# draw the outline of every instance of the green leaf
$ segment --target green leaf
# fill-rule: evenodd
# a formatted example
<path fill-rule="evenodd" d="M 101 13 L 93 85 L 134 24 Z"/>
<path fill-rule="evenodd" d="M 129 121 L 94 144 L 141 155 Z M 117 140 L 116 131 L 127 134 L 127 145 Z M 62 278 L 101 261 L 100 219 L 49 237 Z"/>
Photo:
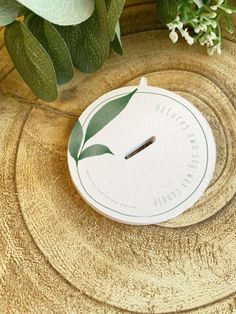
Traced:
<path fill-rule="evenodd" d="M 56 74 L 58 84 L 63 84 L 67 82 L 72 79 L 73 75 L 73 66 L 71 58 L 70 53 L 66 44 L 61 35 L 51 23 L 39 17 L 34 15 L 33 18 L 29 19 L 27 25 L 30 30 L 40 43 L 45 49 L 49 55 L 53 63 Z"/>
<path fill-rule="evenodd" d="M 85 158 L 90 157 L 106 154 L 113 154 L 107 146 L 99 144 L 95 144 L 87 148 L 82 151 L 79 157 L 79 160 L 81 160 Z"/>
<path fill-rule="evenodd" d="M 111 43 L 111 47 L 117 54 L 122 55 L 123 55 L 123 49 L 121 41 L 120 31 L 120 27 L 119 22 L 116 27 L 116 31 L 114 40 Z"/>
<path fill-rule="evenodd" d="M 90 17 L 94 9 L 94 0 L 34 0 L 17 0 L 22 4 L 38 15 L 51 22 L 60 25 L 71 25 L 78 24 L 84 21 Z"/>
<path fill-rule="evenodd" d="M 58 94 L 57 93 L 56 77 L 52 61 L 46 51 L 30 32 L 24 24 L 18 21 L 14 21 L 13 23 L 7 26 L 4 33 L 5 43 L 8 51 L 15 65 L 17 70 L 36 96 L 44 100 L 48 101 L 52 101 L 56 99 Z"/>
<path fill-rule="evenodd" d="M 104 0 L 96 0 L 96 5 L 93 13 L 91 17 L 86 21 L 78 25 L 69 27 L 56 27 L 66 42 L 72 57 L 72 60 L 75 67 L 79 69 L 83 72 L 90 73 L 94 72 L 101 68 L 108 56 L 109 52 L 109 48 L 110 42 L 109 43 L 107 24 L 106 9 L 105 4 Z M 103 3 L 99 1 L 103 1 Z"/>
<path fill-rule="evenodd" d="M 183 2 L 180 8 L 180 11 L 181 19 L 185 25 L 187 22 L 189 17 L 188 12 L 189 12 L 188 7 L 185 2 Z"/>
<path fill-rule="evenodd" d="M 54 25 L 66 43 L 67 46 L 71 55 L 72 61 L 74 66 L 78 65 L 77 64 L 77 53 L 79 42 L 79 37 L 82 36 L 81 33 L 80 25 L 72 26 L 62 26 Z"/>
<path fill-rule="evenodd" d="M 0 25 L 3 26 L 7 25 L 13 22 L 16 18 L 17 17 L 20 10 L 21 5 L 16 1 L 14 0 L 0 0 Z"/>
<path fill-rule="evenodd" d="M 101 130 L 112 120 L 125 108 L 136 91 L 137 89 L 134 90 L 134 91 L 129 94 L 112 100 L 105 104 L 101 109 L 96 112 L 90 121 L 87 128 L 84 143 L 89 139 L 92 137 Z"/>
<path fill-rule="evenodd" d="M 107 0 L 108 21 L 109 28 L 109 32 L 110 40 L 113 41 L 115 37 L 115 31 L 121 14 L 125 3 L 125 0 Z"/>
<path fill-rule="evenodd" d="M 178 6 L 176 0 L 156 0 L 157 6 L 157 11 L 160 21 L 164 24 L 168 24 L 174 21 L 177 16 L 178 12 Z"/>
<path fill-rule="evenodd" d="M 234 31 L 234 27 L 232 19 L 230 15 L 226 13 L 224 15 L 226 22 L 226 30 L 230 33 L 232 34 Z"/>
<path fill-rule="evenodd" d="M 69 141 L 69 150 L 70 154 L 72 157 L 76 162 L 77 164 L 78 159 L 78 155 L 82 142 L 83 136 L 83 132 L 82 127 L 79 121 L 77 121 L 72 131 Z"/>

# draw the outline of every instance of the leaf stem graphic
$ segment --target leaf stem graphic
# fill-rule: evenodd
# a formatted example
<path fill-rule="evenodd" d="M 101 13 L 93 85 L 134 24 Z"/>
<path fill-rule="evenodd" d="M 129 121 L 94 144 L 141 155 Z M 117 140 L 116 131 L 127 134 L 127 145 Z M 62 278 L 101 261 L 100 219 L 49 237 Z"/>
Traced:
<path fill-rule="evenodd" d="M 104 127 L 124 110 L 128 104 L 130 100 L 137 90 L 137 88 L 130 93 L 112 100 L 107 103 L 94 114 L 87 127 L 86 131 L 84 136 L 83 130 L 79 119 L 76 123 L 71 135 L 69 142 L 69 150 L 70 154 L 75 161 L 77 166 L 79 160 L 89 157 L 97 156 L 105 154 L 113 154 L 111 150 L 105 145 L 101 144 L 95 144 L 84 149 L 84 147 L 88 140 L 91 138 L 104 128 Z"/>

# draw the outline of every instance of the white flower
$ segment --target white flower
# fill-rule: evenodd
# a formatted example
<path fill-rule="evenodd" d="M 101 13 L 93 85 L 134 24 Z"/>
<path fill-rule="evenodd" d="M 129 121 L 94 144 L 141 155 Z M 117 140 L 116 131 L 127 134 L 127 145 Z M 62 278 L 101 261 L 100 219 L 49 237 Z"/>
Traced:
<path fill-rule="evenodd" d="M 221 48 L 221 44 L 219 43 L 215 45 L 210 47 L 207 49 L 207 53 L 210 55 L 213 55 L 216 51 L 216 53 L 221 54 L 222 52 Z"/>
<path fill-rule="evenodd" d="M 219 0 L 216 2 L 218 3 L 210 7 L 212 10 L 216 10 L 223 4 L 224 0 Z"/>
<path fill-rule="evenodd" d="M 171 23 L 167 24 L 167 26 L 170 30 L 178 28 L 177 29 L 183 28 L 183 23 L 184 22 L 180 21 L 180 17 L 178 15 L 175 20 Z"/>
<path fill-rule="evenodd" d="M 193 38 L 189 35 L 188 30 L 186 27 L 184 30 L 182 29 L 179 30 L 183 38 L 184 37 L 186 41 L 189 45 L 192 45 L 194 42 L 194 38 Z"/>
<path fill-rule="evenodd" d="M 214 5 L 210 7 L 211 9 L 215 11 L 216 9 L 217 11 L 218 7 L 217 5 Z"/>
<path fill-rule="evenodd" d="M 191 45 L 194 43 L 194 38 L 189 35 L 188 30 L 187 28 L 183 29 L 183 25 L 184 26 L 182 21 L 180 21 L 180 17 L 178 15 L 177 17 L 172 23 L 168 24 L 167 25 L 169 29 L 171 31 L 169 35 L 169 36 L 173 43 L 176 43 L 178 39 L 178 34 L 176 30 L 179 30 L 180 33 L 185 39 L 188 44 Z"/>
<path fill-rule="evenodd" d="M 200 18 L 204 19 L 205 18 L 214 19 L 217 15 L 217 13 L 215 12 L 212 12 L 208 13 L 202 13 L 200 14 Z"/>
<path fill-rule="evenodd" d="M 194 43 L 194 38 L 188 35 L 187 39 L 185 36 L 185 38 L 186 40 L 189 45 L 193 45 Z"/>
<path fill-rule="evenodd" d="M 232 14 L 232 10 L 228 8 L 224 8 L 225 12 L 229 14 Z"/>
<path fill-rule="evenodd" d="M 211 26 L 215 29 L 217 26 L 217 22 L 214 20 L 212 20 Z"/>
<path fill-rule="evenodd" d="M 172 42 L 175 43 L 178 41 L 178 36 L 177 32 L 173 29 L 170 33 L 169 36 Z"/>
<path fill-rule="evenodd" d="M 209 35 L 212 40 L 218 39 L 217 38 L 216 33 L 212 31 L 211 31 Z"/>
<path fill-rule="evenodd" d="M 193 1 L 198 7 L 198 8 L 202 7 L 203 3 L 202 0 L 193 0 Z"/>
<path fill-rule="evenodd" d="M 195 32 L 198 33 L 201 31 L 205 32 L 206 30 L 207 32 L 207 25 L 206 25 L 202 23 L 200 24 L 196 27 L 194 29 Z"/>

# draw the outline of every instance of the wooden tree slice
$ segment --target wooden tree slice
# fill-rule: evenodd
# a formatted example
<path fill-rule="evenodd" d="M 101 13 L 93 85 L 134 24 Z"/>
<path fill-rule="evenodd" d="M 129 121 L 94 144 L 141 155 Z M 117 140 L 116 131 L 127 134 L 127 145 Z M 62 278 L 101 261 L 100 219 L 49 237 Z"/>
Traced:
<path fill-rule="evenodd" d="M 49 313 L 54 312 L 73 313 L 233 313 L 236 309 L 236 245 L 235 178 L 236 160 L 234 144 L 236 139 L 235 80 L 236 67 L 235 58 L 235 36 L 227 37 L 224 43 L 224 52 L 222 56 L 208 57 L 202 47 L 189 47 L 182 41 L 174 45 L 170 41 L 166 30 L 146 30 L 157 27 L 153 1 L 129 1 L 122 21 L 124 36 L 123 41 L 125 53 L 123 57 L 112 54 L 108 62 L 99 72 L 89 75 L 78 73 L 71 83 L 61 88 L 59 100 L 49 104 L 37 101 L 19 77 L 8 57 L 4 47 L 0 51 L 5 63 L 0 60 L 0 92 L 6 96 L 0 96 L 0 136 L 2 147 L 0 154 L 1 175 L 0 180 L 0 256 L 1 260 L 0 273 L 1 285 L 4 297 L 0 305 L 0 313 L 17 312 Z M 72 128 L 78 116 L 91 102 L 106 92 L 120 86 L 136 84 L 142 75 L 146 76 L 150 84 L 175 91 L 188 99 L 203 112 L 214 132 L 217 146 L 217 165 L 211 184 L 203 196 L 195 206 L 177 218 L 157 226 L 129 226 L 116 223 L 102 216 L 89 207 L 80 197 L 72 184 L 67 167 L 67 141 Z M 136 23 L 137 16 L 143 21 Z"/>

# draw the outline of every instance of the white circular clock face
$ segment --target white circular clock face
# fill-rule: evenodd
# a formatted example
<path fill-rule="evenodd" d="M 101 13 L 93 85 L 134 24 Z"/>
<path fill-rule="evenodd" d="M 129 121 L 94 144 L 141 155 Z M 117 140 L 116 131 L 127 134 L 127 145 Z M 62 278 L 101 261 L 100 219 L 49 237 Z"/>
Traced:
<path fill-rule="evenodd" d="M 155 224 L 172 218 L 180 214 L 192 206 L 201 196 L 211 180 L 215 166 L 216 153 L 214 140 L 211 129 L 203 116 L 193 105 L 183 98 L 169 91 L 154 87 L 146 86 L 134 86 L 117 89 L 104 95 L 88 107 L 79 118 L 83 134 L 78 153 L 76 162 L 68 149 L 68 157 L 69 167 L 73 182 L 81 195 L 92 207 L 104 215 L 117 221 L 130 224 Z M 76 131 L 70 141 L 76 143 Z"/>

